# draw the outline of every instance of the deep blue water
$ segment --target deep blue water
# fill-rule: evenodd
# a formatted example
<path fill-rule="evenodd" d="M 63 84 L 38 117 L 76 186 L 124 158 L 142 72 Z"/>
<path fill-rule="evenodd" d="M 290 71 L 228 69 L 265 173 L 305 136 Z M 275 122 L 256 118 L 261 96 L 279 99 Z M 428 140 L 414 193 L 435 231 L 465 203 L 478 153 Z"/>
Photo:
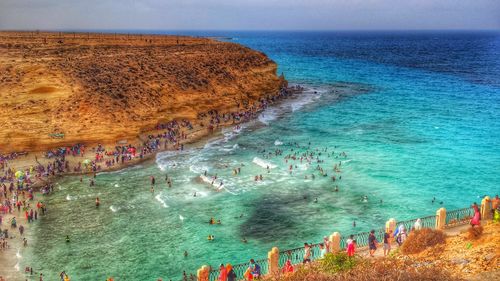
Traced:
<path fill-rule="evenodd" d="M 94 280 L 112 276 L 119 280 L 153 280 L 158 277 L 178 278 L 183 270 L 194 272 L 200 265 L 247 261 L 250 257 L 263 258 L 274 245 L 282 249 L 300 246 L 304 241 L 315 242 L 337 230 L 344 235 L 382 226 L 390 216 L 400 220 L 433 214 L 441 205 L 449 209 L 466 207 L 483 195 L 500 193 L 500 34 L 488 32 L 473 33 L 455 32 L 371 32 L 190 32 L 189 35 L 218 36 L 263 52 L 275 61 L 290 82 L 300 84 L 310 89 L 301 97 L 264 112 L 255 123 L 249 124 L 239 133 L 228 130 L 205 145 L 195 145 L 182 155 L 169 153 L 159 154 L 155 164 L 97 176 L 97 188 L 90 190 L 76 178 L 68 178 L 58 183 L 59 192 L 48 199 L 50 211 L 43 224 L 36 225 L 33 239 L 37 246 L 27 254 L 30 263 L 51 277 L 64 269 L 71 274 L 73 280 Z M 255 163 L 255 157 L 266 158 L 262 150 L 284 149 L 285 154 L 293 153 L 288 142 L 297 142 L 314 150 L 328 148 L 320 165 L 332 176 L 333 166 L 342 160 L 342 180 L 333 183 L 330 177 L 321 177 L 315 169 L 317 163 L 297 165 L 292 174 L 288 172 L 289 164 L 281 156 L 263 160 L 277 165 L 270 173 Z M 148 183 L 149 174 L 162 179 L 165 173 L 174 178 L 175 189 L 158 189 L 154 197 L 150 195 Z M 199 178 L 205 169 L 224 180 L 226 192 L 215 192 Z M 92 199 L 98 194 L 104 204 L 100 210 L 92 209 Z M 212 216 L 223 220 L 222 226 L 208 226 L 207 221 Z M 75 242 L 69 246 L 62 243 L 62 234 L 71 236 Z M 242 164 L 242 175 L 233 176 L 231 170 Z M 255 174 L 264 174 L 264 181 L 256 183 L 253 179 Z M 212 242 L 206 240 L 207 234 L 215 234 L 216 240 Z M 344 150 L 349 157 L 343 159 L 337 154 Z M 184 249 L 190 252 L 188 259 L 183 257 Z M 358 227 L 352 228 L 352 220 L 357 220 Z M 239 241 L 244 237 L 248 239 L 248 245 Z M 340 192 L 332 192 L 335 185 L 339 186 Z M 368 202 L 360 200 L 366 194 Z M 430 203 L 434 196 L 438 202 Z"/>

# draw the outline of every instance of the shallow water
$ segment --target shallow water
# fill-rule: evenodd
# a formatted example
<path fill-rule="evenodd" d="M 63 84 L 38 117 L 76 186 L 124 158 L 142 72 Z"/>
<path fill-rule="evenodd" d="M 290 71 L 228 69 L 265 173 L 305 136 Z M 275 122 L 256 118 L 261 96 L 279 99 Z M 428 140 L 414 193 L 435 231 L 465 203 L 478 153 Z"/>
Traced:
<path fill-rule="evenodd" d="M 479 200 L 478 195 L 500 193 L 500 42 L 498 34 L 428 33 L 415 34 L 399 33 L 227 33 L 235 41 L 265 52 L 277 62 L 290 81 L 304 85 L 310 90 L 301 97 L 269 109 L 239 132 L 228 128 L 205 144 L 197 144 L 180 153 L 168 152 L 159 154 L 154 163 L 98 175 L 95 188 L 70 177 L 58 182 L 57 193 L 46 198 L 50 213 L 32 228 L 31 246 L 22 253 L 24 265 L 31 265 L 50 279 L 55 279 L 60 271 L 66 270 L 74 280 L 95 280 L 113 276 L 118 280 L 180 279 L 183 271 L 194 273 L 201 264 L 237 263 L 264 257 L 273 245 L 283 249 L 300 246 L 304 242 L 318 242 L 324 236 L 339 230 L 344 235 L 382 226 L 390 216 L 400 220 L 433 214 L 440 205 L 431 203 L 433 196 L 448 209 L 461 208 Z M 284 155 L 305 149 L 321 151 L 322 166 L 329 175 L 323 178 L 315 169 L 318 163 L 305 164 L 295 160 L 291 175 Z M 332 182 L 333 164 L 340 162 L 342 180 Z M 149 175 L 155 175 L 157 182 L 154 194 L 150 193 Z M 285 150 L 282 156 L 266 158 L 276 149 Z M 164 179 L 167 174 L 173 179 L 173 188 L 168 189 Z M 208 225 L 210 217 L 222 220 L 222 225 Z M 101 197 L 101 207 L 97 210 L 93 204 L 96 196 Z M 264 181 L 255 182 L 253 176 L 263 174 Z M 232 170 L 241 167 L 241 175 L 233 175 Z M 219 177 L 212 187 L 210 175 Z M 215 241 L 206 241 L 209 234 L 215 235 Z M 65 243 L 65 235 L 71 236 L 71 243 Z M 221 179 L 223 183 L 222 191 L 217 192 Z M 209 174 L 207 178 L 200 177 L 205 171 Z M 336 184 L 341 191 L 333 192 Z M 368 202 L 360 200 L 366 194 Z M 354 219 L 358 227 L 351 227 Z M 339 156 L 344 151 L 348 157 Z"/>

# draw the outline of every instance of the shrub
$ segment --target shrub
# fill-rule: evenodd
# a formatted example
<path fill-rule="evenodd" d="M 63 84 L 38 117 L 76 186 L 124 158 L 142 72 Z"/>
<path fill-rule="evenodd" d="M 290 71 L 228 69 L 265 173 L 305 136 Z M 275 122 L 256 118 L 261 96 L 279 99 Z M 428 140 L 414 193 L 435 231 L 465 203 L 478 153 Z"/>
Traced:
<path fill-rule="evenodd" d="M 470 226 L 468 230 L 468 238 L 471 239 L 478 239 L 481 235 L 483 232 L 483 227 L 481 226 L 474 227 Z"/>
<path fill-rule="evenodd" d="M 333 273 L 337 272 L 344 271 L 351 269 L 355 266 L 356 262 L 356 258 L 351 258 L 344 252 L 340 252 L 335 254 L 331 253 L 326 254 L 324 258 L 320 260 L 321 269 L 326 272 Z"/>
<path fill-rule="evenodd" d="M 435 246 L 439 244 L 444 244 L 446 236 L 443 232 L 439 230 L 435 230 L 428 228 L 424 228 L 422 229 L 411 232 L 401 247 L 401 252 L 404 254 L 415 254 L 420 252 L 424 250 L 429 247 Z"/>
<path fill-rule="evenodd" d="M 393 258 L 388 258 L 384 259 L 375 259 L 371 261 L 361 260 L 357 260 L 357 264 L 351 269 L 334 273 L 323 272 L 322 266 L 313 263 L 311 266 L 301 266 L 297 271 L 290 275 L 272 276 L 268 276 L 263 279 L 266 281 L 345 281 L 349 280 L 364 281 L 390 281 L 394 280 L 401 281 L 411 281 L 415 280 L 424 281 L 453 281 L 462 279 L 453 276 L 448 272 L 432 263 L 428 264 L 417 263 L 410 261 L 403 261 Z"/>

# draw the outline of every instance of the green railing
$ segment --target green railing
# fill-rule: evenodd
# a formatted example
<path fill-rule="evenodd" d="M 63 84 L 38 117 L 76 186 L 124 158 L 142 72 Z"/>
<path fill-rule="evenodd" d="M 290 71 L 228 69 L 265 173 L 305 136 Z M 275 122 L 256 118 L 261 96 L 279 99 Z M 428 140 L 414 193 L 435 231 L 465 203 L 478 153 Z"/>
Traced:
<path fill-rule="evenodd" d="M 470 207 L 447 212 L 446 221 L 446 227 L 451 227 L 457 225 L 467 224 L 474 214 L 474 210 Z M 294 265 L 301 264 L 303 261 L 305 251 L 304 247 L 300 247 L 293 249 L 280 251 L 278 262 L 279 268 L 283 268 L 287 261 L 290 260 L 291 264 Z M 353 239 L 357 242 L 356 246 L 359 248 L 367 247 L 369 242 L 368 240 L 369 232 L 362 232 L 364 233 L 353 234 Z M 234 265 L 233 268 L 237 276 L 237 280 L 244 280 L 244 274 L 250 266 L 249 262 L 241 264 Z M 420 223 L 422 228 L 435 228 L 436 216 L 432 215 L 420 218 Z M 320 243 L 310 245 L 311 249 L 311 261 L 319 259 L 321 256 Z M 417 220 L 417 219 L 398 222 L 396 227 L 403 224 L 408 232 L 412 231 Z M 267 258 L 259 260 L 255 262 L 260 265 L 262 275 L 267 274 L 269 267 Z M 219 268 L 212 268 L 209 277 L 209 281 L 217 281 L 220 273 Z M 375 235 L 378 241 L 382 243 L 385 232 L 385 228 L 375 230 Z M 340 243 L 340 249 L 345 250 L 347 246 L 347 241 L 350 237 L 350 235 L 341 236 Z"/>
<path fill-rule="evenodd" d="M 353 239 L 356 240 L 356 247 L 359 248 L 367 247 L 369 243 L 369 238 L 370 232 L 365 232 L 361 233 L 353 234 Z M 348 236 L 341 236 L 340 243 L 340 249 L 344 251 L 347 247 L 347 240 L 350 239 L 350 235 L 346 235 Z M 379 229 L 375 230 L 375 236 L 377 240 L 377 241 L 382 242 L 384 237 L 385 229 Z"/>
<path fill-rule="evenodd" d="M 435 227 L 436 217 L 437 216 L 433 215 L 432 216 L 428 216 L 420 218 L 420 224 L 422 228 L 429 228 L 434 229 Z M 404 225 L 407 232 L 407 233 L 411 232 L 414 228 L 415 224 L 416 223 L 418 219 L 413 219 L 411 220 L 404 221 L 396 223 L 398 226 L 402 224 Z"/>
<path fill-rule="evenodd" d="M 473 216 L 474 214 L 474 209 L 471 207 L 467 207 L 469 208 L 465 208 L 451 211 L 447 212 L 446 217 L 446 227 L 452 227 L 454 226 L 468 224 Z"/>

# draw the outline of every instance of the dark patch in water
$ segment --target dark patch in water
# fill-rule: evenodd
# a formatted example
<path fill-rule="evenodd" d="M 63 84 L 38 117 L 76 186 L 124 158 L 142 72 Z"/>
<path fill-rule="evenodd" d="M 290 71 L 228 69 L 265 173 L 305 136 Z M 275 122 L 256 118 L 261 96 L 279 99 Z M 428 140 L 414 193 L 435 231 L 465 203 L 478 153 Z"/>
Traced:
<path fill-rule="evenodd" d="M 312 202 L 317 195 L 296 192 L 296 194 L 282 195 L 271 194 L 261 197 L 260 202 L 256 202 L 252 213 L 247 216 L 246 222 L 240 226 L 240 236 L 248 239 L 259 240 L 266 242 L 271 242 L 289 239 L 299 237 L 304 237 L 298 234 L 308 231 L 300 228 L 300 222 L 308 217 L 308 212 L 304 210 L 304 205 L 309 204 L 314 204 Z"/>

